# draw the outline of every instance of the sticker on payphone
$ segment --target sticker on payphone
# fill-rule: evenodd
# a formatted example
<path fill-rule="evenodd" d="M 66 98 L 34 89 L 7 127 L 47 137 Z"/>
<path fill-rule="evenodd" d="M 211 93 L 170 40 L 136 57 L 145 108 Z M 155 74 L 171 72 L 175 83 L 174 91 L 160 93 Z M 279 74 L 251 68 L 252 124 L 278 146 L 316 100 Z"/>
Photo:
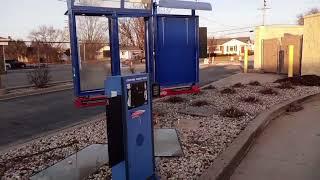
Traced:
<path fill-rule="evenodd" d="M 128 97 L 127 101 L 128 109 L 131 109 L 139 107 L 148 103 L 148 97 L 147 82 L 141 82 L 137 83 L 127 84 L 127 93 Z"/>
<path fill-rule="evenodd" d="M 131 114 L 131 118 L 134 119 L 141 117 L 146 111 L 144 110 L 140 110 L 136 111 Z"/>

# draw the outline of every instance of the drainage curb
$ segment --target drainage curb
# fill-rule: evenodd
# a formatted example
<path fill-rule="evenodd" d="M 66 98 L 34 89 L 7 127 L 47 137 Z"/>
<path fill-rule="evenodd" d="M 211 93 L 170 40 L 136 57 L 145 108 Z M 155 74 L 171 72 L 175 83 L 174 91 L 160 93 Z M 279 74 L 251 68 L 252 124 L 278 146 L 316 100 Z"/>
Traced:
<path fill-rule="evenodd" d="M 22 86 L 18 86 L 5 88 L 10 91 L 11 90 L 21 89 L 26 88 L 30 88 L 35 86 L 33 85 L 24 85 Z M 47 84 L 50 86 L 57 85 L 65 83 L 73 83 L 73 82 L 72 80 L 69 80 L 65 81 L 55 81 Z"/>
<path fill-rule="evenodd" d="M 56 86 L 48 88 L 42 89 L 37 90 L 28 92 L 22 92 L 12 93 L 0 96 L 0 101 L 8 100 L 22 97 L 38 95 L 46 94 L 51 93 L 62 91 L 73 89 L 73 85 L 64 85 L 60 86 Z"/>
<path fill-rule="evenodd" d="M 271 107 L 270 109 L 260 114 L 253 120 L 251 122 L 248 126 L 222 154 L 220 154 L 211 167 L 210 167 L 200 176 L 200 180 L 229 180 L 234 171 L 249 151 L 255 141 L 268 125 L 271 121 L 283 114 L 292 104 L 304 102 L 314 97 L 320 96 L 320 93 L 313 93 L 315 94 L 310 94 L 298 97 L 279 104 Z"/>

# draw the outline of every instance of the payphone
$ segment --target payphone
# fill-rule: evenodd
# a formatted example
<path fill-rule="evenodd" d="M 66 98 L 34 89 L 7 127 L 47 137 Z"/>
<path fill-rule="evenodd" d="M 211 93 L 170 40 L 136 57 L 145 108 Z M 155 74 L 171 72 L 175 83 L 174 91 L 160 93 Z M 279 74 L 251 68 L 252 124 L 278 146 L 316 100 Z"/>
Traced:
<path fill-rule="evenodd" d="M 153 127 L 152 122 L 150 89 L 149 74 L 135 74 L 137 75 L 119 76 L 109 76 L 105 82 L 105 94 L 109 101 L 106 108 L 107 118 L 107 127 L 109 155 L 109 164 L 112 169 L 112 178 L 116 180 L 119 179 L 142 180 L 151 179 L 156 179 L 155 175 L 155 171 L 153 139 Z"/>

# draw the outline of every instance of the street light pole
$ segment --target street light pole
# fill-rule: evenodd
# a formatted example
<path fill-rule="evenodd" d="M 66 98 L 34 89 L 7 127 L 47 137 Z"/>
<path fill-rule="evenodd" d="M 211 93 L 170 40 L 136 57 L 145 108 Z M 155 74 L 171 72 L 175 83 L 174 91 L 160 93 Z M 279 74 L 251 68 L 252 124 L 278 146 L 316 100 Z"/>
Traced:
<path fill-rule="evenodd" d="M 7 71 L 6 66 L 5 59 L 6 61 L 5 51 L 5 47 L 3 44 L 2 49 L 3 57 L 4 67 L 5 73 Z"/>

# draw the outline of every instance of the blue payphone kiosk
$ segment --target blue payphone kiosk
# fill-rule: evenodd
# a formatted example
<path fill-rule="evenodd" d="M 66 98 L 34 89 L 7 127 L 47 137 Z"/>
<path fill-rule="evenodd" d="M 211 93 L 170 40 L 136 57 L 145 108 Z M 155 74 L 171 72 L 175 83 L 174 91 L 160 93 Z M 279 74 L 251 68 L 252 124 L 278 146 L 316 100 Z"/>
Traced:
<path fill-rule="evenodd" d="M 107 0 L 95 0 L 91 2 L 84 0 L 67 0 L 69 21 L 73 77 L 74 83 L 74 93 L 77 98 L 75 104 L 79 107 L 85 107 L 101 105 L 106 106 L 107 128 L 109 159 L 109 164 L 112 169 L 112 179 L 117 180 L 136 180 L 157 179 L 155 173 L 152 112 L 152 96 L 150 90 L 152 86 L 154 94 L 160 94 L 159 86 L 165 87 L 189 84 L 194 84 L 198 82 L 198 19 L 195 15 L 195 9 L 211 10 L 211 5 L 207 3 L 178 0 L 159 0 L 158 4 L 153 0 L 137 0 L 133 1 L 121 0 L 117 1 Z M 98 88 L 90 89 L 82 88 L 81 83 L 83 78 L 80 72 L 80 55 L 79 44 L 77 34 L 76 16 L 101 17 L 108 21 L 109 27 L 109 40 L 111 60 L 111 74 L 105 79 L 105 85 Z M 121 70 L 119 32 L 119 18 L 144 18 L 145 57 L 146 73 L 123 76 Z M 167 8 L 192 9 L 192 16 L 177 16 L 157 14 L 157 6 Z M 180 60 L 173 64 L 171 60 Z M 189 66 L 187 71 L 185 67 L 179 65 Z M 89 71 L 88 73 L 92 73 L 96 71 Z M 173 67 L 168 68 L 169 65 Z"/>
<path fill-rule="evenodd" d="M 138 75 L 120 76 L 109 76 L 105 82 L 105 93 L 109 100 L 106 110 L 107 120 L 107 129 L 109 149 L 109 164 L 112 169 L 112 178 L 115 179 L 141 180 L 152 179 L 156 179 L 155 172 L 153 137 L 153 129 L 151 107 L 150 83 L 148 74 L 136 74 Z"/>

